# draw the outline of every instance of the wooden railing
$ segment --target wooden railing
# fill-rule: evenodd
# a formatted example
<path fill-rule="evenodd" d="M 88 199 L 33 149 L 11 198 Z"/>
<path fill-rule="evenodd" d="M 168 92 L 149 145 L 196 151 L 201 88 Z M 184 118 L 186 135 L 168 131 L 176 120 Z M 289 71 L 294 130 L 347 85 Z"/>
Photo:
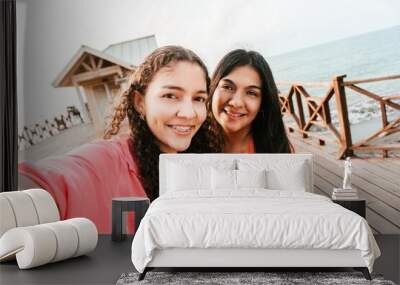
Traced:
<path fill-rule="evenodd" d="M 287 117 L 291 117 L 295 122 L 287 125 L 289 132 L 299 131 L 305 138 L 312 136 L 317 138 L 320 145 L 324 145 L 328 142 L 334 142 L 339 145 L 338 158 L 354 155 L 354 151 L 381 151 L 384 157 L 388 157 L 388 151 L 400 151 L 400 143 L 378 143 L 372 144 L 379 138 L 391 135 L 400 131 L 400 116 L 395 117 L 390 123 L 388 119 L 387 108 L 389 106 L 395 110 L 400 112 L 400 104 L 394 101 L 400 99 L 400 94 L 396 95 L 383 97 L 378 95 L 359 86 L 358 84 L 400 79 L 400 75 L 389 76 L 362 80 L 345 81 L 346 75 L 342 75 L 333 78 L 332 82 L 316 82 L 312 83 L 292 82 L 281 82 L 277 84 L 279 88 L 285 85 L 290 85 L 288 93 L 279 93 L 282 114 Z M 376 101 L 380 106 L 380 115 L 382 123 L 381 128 L 366 138 L 362 139 L 356 143 L 352 143 L 352 135 L 350 126 L 347 100 L 346 95 L 346 88 L 353 90 L 357 95 L 366 96 Z M 316 87 L 325 89 L 325 96 L 311 96 L 307 89 Z M 333 137 L 333 140 L 320 132 L 313 132 L 309 130 L 314 126 L 318 127 Z M 332 113 L 330 104 L 334 99 L 336 102 L 336 110 Z M 337 116 L 337 121 L 335 125 L 332 120 L 333 115 Z M 307 114 L 304 113 L 307 108 Z"/>
<path fill-rule="evenodd" d="M 58 134 L 64 130 L 69 128 L 78 124 L 83 124 L 84 122 L 79 110 L 74 106 L 68 106 L 66 114 L 62 114 L 56 117 L 52 120 L 44 120 L 44 122 L 34 124 L 30 126 L 25 126 L 20 134 L 18 134 L 18 150 L 25 150 L 35 145 L 48 138 Z"/>

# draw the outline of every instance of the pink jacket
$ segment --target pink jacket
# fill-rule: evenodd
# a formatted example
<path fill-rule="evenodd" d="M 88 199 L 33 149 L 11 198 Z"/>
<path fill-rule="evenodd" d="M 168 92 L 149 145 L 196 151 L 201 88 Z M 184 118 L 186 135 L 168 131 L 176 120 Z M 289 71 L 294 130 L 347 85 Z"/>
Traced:
<path fill-rule="evenodd" d="M 111 140 L 98 140 L 81 146 L 62 156 L 45 158 L 36 162 L 20 162 L 19 167 L 19 172 L 28 177 L 52 195 L 56 202 L 60 212 L 61 220 L 75 217 L 86 217 L 93 221 L 97 226 L 99 233 L 107 234 L 111 233 L 111 205 L 113 197 L 132 196 L 146 197 L 146 195 L 139 179 L 138 168 L 130 151 L 131 140 L 128 135 Z"/>

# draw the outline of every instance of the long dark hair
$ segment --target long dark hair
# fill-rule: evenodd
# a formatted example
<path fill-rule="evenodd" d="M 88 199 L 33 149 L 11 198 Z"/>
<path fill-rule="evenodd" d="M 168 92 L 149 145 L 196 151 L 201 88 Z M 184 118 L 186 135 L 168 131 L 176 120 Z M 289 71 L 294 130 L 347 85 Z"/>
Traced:
<path fill-rule="evenodd" d="M 116 107 L 115 112 L 109 127 L 106 131 L 105 138 L 109 138 L 119 132 L 121 123 L 127 116 L 131 132 L 132 142 L 131 152 L 138 164 L 142 183 L 146 193 L 151 201 L 159 196 L 159 156 L 161 152 L 156 138 L 145 121 L 134 107 L 134 93 L 137 92 L 144 95 L 150 83 L 157 72 L 162 68 L 170 64 L 184 61 L 196 64 L 201 67 L 204 72 L 207 88 L 207 92 L 209 93 L 210 80 L 206 66 L 203 62 L 193 51 L 177 46 L 164 46 L 153 51 L 137 69 L 133 75 L 132 82 L 129 89 L 122 94 L 120 104 Z M 196 134 L 192 139 L 190 147 L 184 152 L 207 153 L 219 152 L 223 149 L 220 144 L 221 140 L 213 133 L 209 131 L 212 119 L 208 111 L 207 118 Z"/>
<path fill-rule="evenodd" d="M 290 153 L 292 148 L 287 136 L 281 114 L 277 88 L 273 76 L 272 72 L 268 64 L 262 55 L 255 51 L 248 51 L 241 49 L 237 49 L 226 54 L 218 64 L 211 79 L 210 92 L 211 97 L 212 97 L 221 79 L 229 74 L 237 67 L 249 65 L 257 72 L 261 80 L 262 86 L 262 99 L 260 109 L 252 124 L 251 130 L 255 147 L 256 153 Z M 212 129 L 216 132 L 224 132 L 213 116 Z M 212 100 L 208 102 L 211 104 Z"/>

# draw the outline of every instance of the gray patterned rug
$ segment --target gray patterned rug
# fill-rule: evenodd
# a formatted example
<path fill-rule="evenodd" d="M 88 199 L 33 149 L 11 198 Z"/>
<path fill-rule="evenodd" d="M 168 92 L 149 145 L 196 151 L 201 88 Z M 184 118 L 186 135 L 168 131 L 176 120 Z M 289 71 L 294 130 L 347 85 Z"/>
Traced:
<path fill-rule="evenodd" d="M 139 273 L 132 273 L 122 274 L 116 285 L 151 284 L 155 284 L 159 285 L 168 284 L 176 285 L 197 284 L 211 284 L 215 285 L 220 284 L 226 285 L 241 284 L 280 284 L 284 285 L 299 284 L 326 284 L 330 285 L 337 284 L 363 284 L 396 285 L 392 281 L 384 280 L 382 276 L 372 274 L 373 281 L 366 280 L 361 272 L 148 272 L 144 280 L 138 281 Z"/>

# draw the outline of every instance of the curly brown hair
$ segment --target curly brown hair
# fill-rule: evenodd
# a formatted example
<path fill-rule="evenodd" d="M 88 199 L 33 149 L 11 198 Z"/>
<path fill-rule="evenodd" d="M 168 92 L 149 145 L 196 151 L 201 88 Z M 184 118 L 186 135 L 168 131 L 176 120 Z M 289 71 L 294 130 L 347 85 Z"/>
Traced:
<path fill-rule="evenodd" d="M 204 72 L 207 86 L 207 93 L 209 93 L 210 80 L 206 66 L 203 62 L 193 51 L 177 46 L 165 46 L 154 50 L 136 70 L 128 82 L 129 86 L 128 90 L 122 93 L 119 104 L 116 106 L 114 114 L 108 128 L 105 133 L 104 138 L 109 138 L 117 134 L 120 130 L 121 122 L 127 117 L 128 119 L 132 141 L 131 153 L 137 163 L 139 168 L 141 181 L 147 195 L 151 201 L 159 196 L 159 155 L 161 152 L 156 138 L 145 121 L 134 107 L 134 93 L 137 92 L 144 96 L 150 83 L 157 72 L 161 69 L 173 63 L 184 61 L 196 64 L 200 66 Z M 206 120 L 192 139 L 190 147 L 184 152 L 189 153 L 213 153 L 222 151 L 222 144 L 223 140 L 222 136 L 210 132 L 211 118 L 212 114 L 208 109 Z"/>

